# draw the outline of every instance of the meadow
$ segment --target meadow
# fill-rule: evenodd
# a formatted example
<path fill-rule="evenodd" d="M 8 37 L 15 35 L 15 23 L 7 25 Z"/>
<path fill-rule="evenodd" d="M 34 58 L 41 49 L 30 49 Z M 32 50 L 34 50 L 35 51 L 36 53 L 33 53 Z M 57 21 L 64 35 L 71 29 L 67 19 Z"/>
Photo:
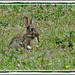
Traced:
<path fill-rule="evenodd" d="M 75 5 L 0 5 L 0 70 L 21 70 L 23 71 L 28 70 L 26 71 L 38 70 L 36 71 L 45 70 L 64 70 L 75 71 Z M 8 50 L 8 46 L 11 40 L 16 34 L 21 32 L 25 32 L 26 29 L 24 23 L 24 15 L 28 16 L 30 20 L 33 15 L 33 24 L 38 28 L 40 36 L 39 37 L 38 47 L 36 47 L 31 51 L 27 51 L 20 53 L 20 51 L 16 51 L 14 49 L 13 52 L 9 52 Z M 12 57 L 13 56 L 14 61 L 11 61 Z"/>

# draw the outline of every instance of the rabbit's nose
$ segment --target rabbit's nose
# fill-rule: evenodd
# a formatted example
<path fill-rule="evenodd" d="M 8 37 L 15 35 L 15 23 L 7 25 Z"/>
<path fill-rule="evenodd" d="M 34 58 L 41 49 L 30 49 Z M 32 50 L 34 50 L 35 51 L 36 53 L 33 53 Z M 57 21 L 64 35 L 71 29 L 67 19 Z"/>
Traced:
<path fill-rule="evenodd" d="M 40 36 L 39 35 L 38 31 L 36 36 Z"/>

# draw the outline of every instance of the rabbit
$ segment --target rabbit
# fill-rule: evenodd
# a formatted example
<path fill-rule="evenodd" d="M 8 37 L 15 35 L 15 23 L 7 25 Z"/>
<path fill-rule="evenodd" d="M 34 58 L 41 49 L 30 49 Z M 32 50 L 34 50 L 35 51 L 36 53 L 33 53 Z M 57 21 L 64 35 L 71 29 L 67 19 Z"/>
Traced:
<path fill-rule="evenodd" d="M 15 48 L 17 50 L 22 47 L 27 50 L 31 50 L 36 46 L 38 42 L 37 37 L 39 37 L 39 33 L 37 27 L 36 27 L 32 24 L 33 18 L 33 16 L 30 21 L 29 23 L 28 18 L 29 17 L 24 16 L 24 23 L 26 27 L 26 33 L 20 33 L 18 34 L 14 37 L 12 39 L 10 43 L 8 49 L 9 47 L 9 50 L 13 48 Z"/>

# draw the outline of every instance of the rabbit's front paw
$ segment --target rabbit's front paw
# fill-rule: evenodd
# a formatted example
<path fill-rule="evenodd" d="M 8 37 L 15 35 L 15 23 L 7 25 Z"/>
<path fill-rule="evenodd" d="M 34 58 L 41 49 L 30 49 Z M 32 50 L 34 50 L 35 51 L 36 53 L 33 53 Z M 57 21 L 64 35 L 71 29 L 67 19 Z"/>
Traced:
<path fill-rule="evenodd" d="M 33 48 L 31 46 L 27 45 L 27 48 L 31 50 Z"/>

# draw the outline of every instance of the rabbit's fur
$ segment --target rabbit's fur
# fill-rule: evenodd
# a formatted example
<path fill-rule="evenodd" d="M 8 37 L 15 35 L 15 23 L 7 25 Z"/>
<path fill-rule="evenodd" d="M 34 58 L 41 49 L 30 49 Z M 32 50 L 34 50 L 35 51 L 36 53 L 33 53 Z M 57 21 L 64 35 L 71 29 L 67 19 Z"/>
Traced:
<path fill-rule="evenodd" d="M 31 49 L 33 48 L 33 47 L 37 45 L 38 42 L 37 37 L 39 37 L 38 29 L 33 25 L 32 24 L 33 17 L 30 21 L 30 24 L 28 21 L 28 17 L 24 16 L 24 21 L 26 28 L 26 33 L 21 33 L 17 34 L 14 38 L 13 37 L 9 45 L 9 50 L 13 48 L 15 48 L 17 50 L 19 49 L 17 48 L 24 47 L 24 49 L 28 49 L 26 50 Z"/>

